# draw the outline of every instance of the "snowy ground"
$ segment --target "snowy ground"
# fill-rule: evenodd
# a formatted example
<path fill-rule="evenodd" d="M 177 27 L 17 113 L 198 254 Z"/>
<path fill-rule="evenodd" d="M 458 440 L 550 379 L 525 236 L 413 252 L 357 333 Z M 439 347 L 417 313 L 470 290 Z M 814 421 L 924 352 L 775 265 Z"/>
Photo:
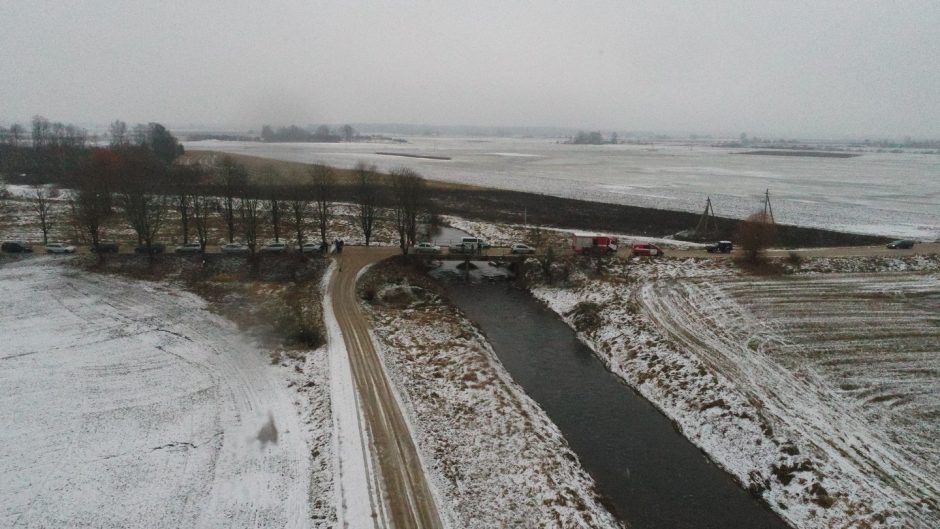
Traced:
<path fill-rule="evenodd" d="M 203 300 L 176 287 L 87 273 L 41 258 L 0 264 L 0 285 L 5 297 L 0 323 L 0 424 L 0 527 L 321 527 L 334 525 L 330 446 L 330 423 L 325 350 L 315 351 L 290 369 L 271 365 L 271 359 L 226 320 L 209 312 Z"/>
<path fill-rule="evenodd" d="M 886 270 L 936 269 L 936 258 L 883 260 L 879 274 L 810 273 L 776 279 L 744 278 L 724 263 L 697 260 L 648 262 L 637 260 L 613 266 L 607 278 L 576 275 L 571 287 L 536 287 L 532 292 L 576 327 L 586 302 L 595 303 L 601 321 L 579 334 L 615 372 L 670 416 L 686 435 L 796 527 L 934 527 L 939 521 L 940 472 L 935 440 L 940 436 L 940 376 L 940 324 L 940 278 L 928 272 L 891 273 Z M 841 260 L 806 264 L 803 268 L 833 270 L 850 267 Z M 876 263 L 861 265 L 869 271 Z"/>
<path fill-rule="evenodd" d="M 419 288 L 406 286 L 384 292 L 390 304 L 376 304 L 367 309 L 374 323 L 376 340 L 390 376 L 399 391 L 429 475 L 442 499 L 442 515 L 449 519 L 449 527 L 465 529 L 501 527 L 618 527 L 617 523 L 595 497 L 592 479 L 584 472 L 559 431 L 542 410 L 511 379 L 483 337 L 469 321 L 434 294 Z"/>
<path fill-rule="evenodd" d="M 584 230 L 545 227 L 525 226 L 517 224 L 499 224 L 469 220 L 458 217 L 448 216 L 441 216 L 442 220 L 448 225 L 484 239 L 492 245 L 497 246 L 508 246 L 514 243 L 534 244 L 533 237 L 542 237 L 542 245 L 569 248 L 571 243 L 571 232 L 583 233 Z M 605 232 L 597 234 L 616 238 L 621 246 L 625 248 L 635 243 L 655 243 L 665 248 L 680 249 L 703 248 L 705 244 L 687 242 L 670 239 L 642 236 L 620 233 Z M 541 233 L 535 234 L 537 228 Z"/>
<path fill-rule="evenodd" d="M 38 215 L 34 206 L 35 187 L 7 185 L 0 183 L 0 199 L 5 191 L 10 196 L 0 201 L 0 240 L 23 240 L 38 244 L 42 243 L 42 234 Z M 62 241 L 81 242 L 83 236 L 72 221 L 68 198 L 71 190 L 63 189 L 49 201 L 50 207 L 48 220 L 50 241 Z M 348 245 L 364 245 L 365 241 L 359 226 L 356 208 L 352 204 L 338 203 L 333 205 L 332 214 L 327 232 L 327 240 L 343 239 Z M 103 238 L 136 242 L 137 237 L 122 214 L 118 213 L 108 220 L 103 229 Z M 166 213 L 164 226 L 158 236 L 159 240 L 174 244 L 182 242 L 182 231 L 179 225 L 179 213 L 170 207 Z M 383 222 L 376 224 L 370 243 L 380 245 L 398 245 L 398 235 L 391 223 Z M 221 213 L 212 213 L 209 220 L 208 239 L 210 245 L 228 243 Z M 313 241 L 319 240 L 318 225 L 311 211 L 306 219 L 305 239 Z M 281 239 L 293 244 L 295 232 L 289 221 L 283 221 L 281 228 Z M 273 230 L 266 221 L 259 228 L 259 241 L 273 240 Z M 196 236 L 194 227 L 190 226 L 190 239 Z M 242 234 L 236 233 L 236 239 L 240 239 Z"/>

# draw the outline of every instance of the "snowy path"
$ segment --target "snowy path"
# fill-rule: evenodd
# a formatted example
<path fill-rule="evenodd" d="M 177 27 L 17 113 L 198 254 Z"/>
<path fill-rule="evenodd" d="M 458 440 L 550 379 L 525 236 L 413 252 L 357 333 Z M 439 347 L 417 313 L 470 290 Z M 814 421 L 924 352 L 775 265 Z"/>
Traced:
<path fill-rule="evenodd" d="M 208 312 L 200 298 L 173 288 L 109 276 L 84 274 L 39 259 L 0 266 L 0 288 L 6 297 L 0 320 L 0 447 L 0 527 L 308 527 L 309 453 L 290 394 L 269 364 L 269 359 L 245 340 L 229 322 Z"/>
<path fill-rule="evenodd" d="M 398 253 L 396 248 L 365 248 L 349 247 L 338 259 L 338 267 L 329 289 L 333 310 L 348 356 L 352 377 L 355 381 L 362 417 L 367 425 L 375 455 L 374 459 L 377 463 L 376 471 L 380 473 L 382 500 L 372 499 L 375 524 L 400 528 L 439 528 L 443 526 L 408 425 L 399 409 L 398 400 L 374 348 L 368 325 L 359 308 L 355 289 L 358 272 L 367 265 Z M 359 513 L 365 505 L 354 506 Z M 336 335 L 331 330 L 329 338 L 334 339 Z M 345 412 L 341 409 L 337 409 L 338 416 Z"/>

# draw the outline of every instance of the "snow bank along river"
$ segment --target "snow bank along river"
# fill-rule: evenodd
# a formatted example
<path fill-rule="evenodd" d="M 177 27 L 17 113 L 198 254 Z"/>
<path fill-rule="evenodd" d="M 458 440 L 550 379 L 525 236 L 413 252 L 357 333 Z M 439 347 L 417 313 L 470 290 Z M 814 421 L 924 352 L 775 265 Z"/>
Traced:
<path fill-rule="evenodd" d="M 244 339 L 230 322 L 208 312 L 202 299 L 176 288 L 110 276 L 87 274 L 35 258 L 23 262 L 0 265 L 0 289 L 4 297 L 0 323 L 0 520 L 1 527 L 279 527 L 306 527 L 310 525 L 310 452 L 289 391 L 268 358 Z"/>
<path fill-rule="evenodd" d="M 725 472 L 711 464 L 697 448 L 678 432 L 665 416 L 608 371 L 565 322 L 526 293 L 503 283 L 471 284 L 454 281 L 447 284 L 449 296 L 482 329 L 500 360 L 512 376 L 545 411 L 561 431 L 602 493 L 609 497 L 621 516 L 634 528 L 695 529 L 742 527 L 781 528 L 788 527 L 762 503 L 752 497 Z"/>

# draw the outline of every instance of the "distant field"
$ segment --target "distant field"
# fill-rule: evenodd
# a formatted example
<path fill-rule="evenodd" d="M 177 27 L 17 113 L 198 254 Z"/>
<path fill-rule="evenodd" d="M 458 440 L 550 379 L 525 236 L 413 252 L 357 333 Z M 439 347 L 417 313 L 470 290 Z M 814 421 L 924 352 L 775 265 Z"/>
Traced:
<path fill-rule="evenodd" d="M 753 402 L 757 402 L 776 432 L 795 432 L 812 446 L 808 460 L 838 467 L 884 493 L 884 502 L 907 504 L 907 514 L 928 525 L 940 521 L 940 449 L 936 443 L 940 436 L 940 279 L 935 275 L 912 273 L 886 274 L 828 274 L 819 276 L 781 279 L 730 278 L 721 280 L 699 279 L 654 282 L 640 289 L 640 299 L 646 311 L 677 342 L 734 382 Z"/>
<path fill-rule="evenodd" d="M 210 164 L 224 156 L 228 156 L 245 166 L 248 170 L 251 177 L 261 178 L 266 169 L 272 168 L 278 171 L 284 183 L 301 183 L 309 180 L 308 174 L 311 164 L 307 163 L 278 160 L 238 154 L 230 154 L 212 151 L 189 150 L 180 159 L 180 163 L 197 163 Z M 435 189 L 448 190 L 471 189 L 479 189 L 478 187 L 442 181 L 428 180 L 428 185 Z M 355 171 L 348 169 L 334 168 L 338 183 L 345 185 L 353 185 L 356 181 Z M 386 177 L 387 173 L 382 173 L 381 177 Z"/>
<path fill-rule="evenodd" d="M 513 191 L 603 203 L 692 213 L 696 218 L 679 229 L 694 228 L 709 196 L 718 216 L 743 219 L 761 207 L 765 191 L 769 188 L 776 220 L 782 224 L 922 240 L 940 240 L 940 180 L 935 178 L 939 156 L 930 154 L 865 152 L 861 157 L 743 156 L 738 153 L 752 149 L 731 149 L 690 144 L 612 145 L 566 145 L 553 138 L 488 138 L 408 137 L 406 144 L 348 143 L 273 143 L 220 141 L 186 142 L 186 150 L 212 150 L 298 162 L 315 162 L 348 169 L 360 161 L 375 164 L 384 172 L 400 166 L 411 167 L 429 179 Z M 416 153 L 451 159 L 444 160 L 378 155 L 376 150 L 405 154 Z"/>
<path fill-rule="evenodd" d="M 768 150 L 758 150 L 740 153 L 747 155 L 782 156 L 810 157 L 827 158 L 851 158 L 861 156 L 861 154 L 841 152 L 816 151 Z"/>

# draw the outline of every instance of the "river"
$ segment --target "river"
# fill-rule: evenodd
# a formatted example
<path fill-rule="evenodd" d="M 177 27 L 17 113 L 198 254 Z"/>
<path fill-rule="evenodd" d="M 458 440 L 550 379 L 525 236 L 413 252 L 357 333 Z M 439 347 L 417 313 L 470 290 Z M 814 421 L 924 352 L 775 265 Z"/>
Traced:
<path fill-rule="evenodd" d="M 505 282 L 466 282 L 452 280 L 444 282 L 452 301 L 481 327 L 499 358 L 513 377 L 548 414 L 562 432 L 603 495 L 609 498 L 619 516 L 636 529 L 670 529 L 787 528 L 786 524 L 764 504 L 750 495 L 724 471 L 713 465 L 701 451 L 684 437 L 662 413 L 610 372 L 593 353 L 560 318 L 525 292 Z"/>

